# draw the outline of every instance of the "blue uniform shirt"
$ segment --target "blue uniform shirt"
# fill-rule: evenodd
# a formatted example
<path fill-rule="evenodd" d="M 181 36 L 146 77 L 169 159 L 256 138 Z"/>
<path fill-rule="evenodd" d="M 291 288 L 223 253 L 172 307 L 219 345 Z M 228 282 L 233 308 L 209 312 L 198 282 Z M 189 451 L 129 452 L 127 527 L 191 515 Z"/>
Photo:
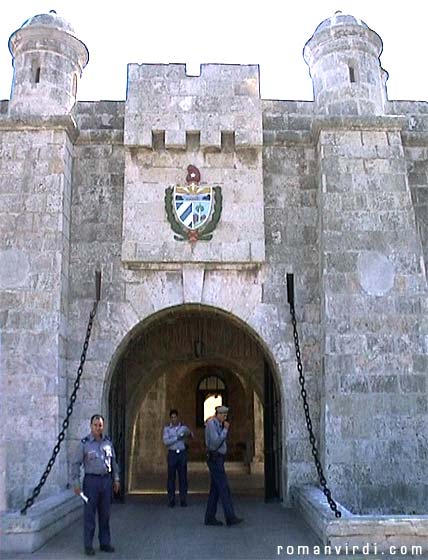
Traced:
<path fill-rule="evenodd" d="M 208 451 L 216 451 L 226 455 L 227 449 L 226 439 L 228 434 L 228 429 L 223 426 L 215 416 L 206 423 L 205 432 L 205 440 Z"/>
<path fill-rule="evenodd" d="M 91 474 L 102 475 L 112 473 L 115 482 L 119 482 L 119 468 L 117 464 L 114 448 L 112 442 L 108 437 L 103 435 L 99 441 L 95 439 L 93 435 L 91 434 L 82 439 L 77 448 L 72 462 L 71 473 L 72 481 L 74 486 L 80 485 L 80 467 L 83 463 L 85 474 Z"/>
<path fill-rule="evenodd" d="M 184 436 L 192 433 L 189 428 L 183 424 L 179 423 L 176 427 L 171 423 L 164 427 L 163 434 L 163 442 L 167 448 L 171 451 L 184 451 L 186 447 L 185 446 L 185 440 Z"/>

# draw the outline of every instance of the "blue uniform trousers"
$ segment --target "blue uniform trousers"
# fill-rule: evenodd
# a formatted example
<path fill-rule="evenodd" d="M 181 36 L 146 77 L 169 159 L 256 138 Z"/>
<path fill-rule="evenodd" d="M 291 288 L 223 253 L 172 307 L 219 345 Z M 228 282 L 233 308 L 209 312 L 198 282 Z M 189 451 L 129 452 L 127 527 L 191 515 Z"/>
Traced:
<path fill-rule="evenodd" d="M 175 489 L 176 473 L 178 473 L 180 498 L 181 502 L 185 502 L 187 494 L 187 451 L 184 450 L 177 454 L 176 451 L 169 450 L 167 459 L 168 471 L 168 475 L 167 486 L 168 500 L 171 504 L 175 502 Z"/>
<path fill-rule="evenodd" d="M 91 548 L 93 545 L 93 539 L 95 531 L 95 516 L 98 509 L 99 541 L 100 545 L 109 546 L 111 542 L 109 523 L 112 494 L 112 479 L 110 474 L 101 476 L 89 474 L 86 474 L 83 481 L 83 493 L 88 497 L 88 501 L 84 507 L 84 544 L 85 548 Z"/>
<path fill-rule="evenodd" d="M 210 473 L 210 489 L 205 517 L 205 522 L 212 521 L 216 516 L 218 500 L 220 500 L 222 504 L 226 521 L 230 521 L 236 517 L 234 510 L 230 488 L 224 466 L 225 456 L 219 452 L 209 453 L 209 456 L 207 462 Z"/>

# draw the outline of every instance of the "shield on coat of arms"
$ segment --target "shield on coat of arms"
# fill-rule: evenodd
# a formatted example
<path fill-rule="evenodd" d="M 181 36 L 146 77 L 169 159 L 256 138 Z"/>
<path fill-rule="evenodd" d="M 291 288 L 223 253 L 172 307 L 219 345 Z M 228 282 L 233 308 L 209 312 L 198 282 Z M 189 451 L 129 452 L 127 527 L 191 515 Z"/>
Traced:
<path fill-rule="evenodd" d="M 213 190 L 211 186 L 200 186 L 195 183 L 191 183 L 186 186 L 175 186 L 173 195 L 174 199 L 174 208 L 178 221 L 188 229 L 195 230 L 204 225 L 208 220 L 211 214 L 213 199 Z"/>
<path fill-rule="evenodd" d="M 191 164 L 187 168 L 186 186 L 180 185 L 165 188 L 165 207 L 167 218 L 173 231 L 175 232 L 174 239 L 178 241 L 188 240 L 192 243 L 199 241 L 210 241 L 221 217 L 222 207 L 222 190 L 220 186 L 214 186 L 200 185 L 201 176 L 198 168 Z"/>

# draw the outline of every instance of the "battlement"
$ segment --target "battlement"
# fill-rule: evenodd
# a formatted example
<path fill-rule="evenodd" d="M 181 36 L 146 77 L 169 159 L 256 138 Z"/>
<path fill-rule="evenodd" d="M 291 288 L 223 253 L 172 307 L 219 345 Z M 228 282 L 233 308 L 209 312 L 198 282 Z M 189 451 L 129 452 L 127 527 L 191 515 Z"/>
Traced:
<path fill-rule="evenodd" d="M 165 149 L 186 149 L 189 134 L 198 135 L 201 149 L 214 148 L 220 149 L 222 144 L 222 133 L 234 134 L 235 149 L 250 147 L 262 147 L 262 111 L 259 90 L 259 67 L 255 65 L 243 66 L 239 65 L 205 64 L 201 66 L 200 76 L 187 76 L 185 64 L 129 64 L 128 69 L 128 83 L 125 116 L 125 145 L 153 148 L 156 137 L 164 136 Z"/>
<path fill-rule="evenodd" d="M 231 83 L 239 84 L 243 80 L 253 79 L 258 82 L 259 76 L 259 65 L 253 65 L 228 64 L 206 63 L 200 64 L 200 75 L 196 76 L 192 74 L 188 74 L 186 64 L 169 63 L 165 64 L 144 64 L 131 63 L 128 66 L 128 79 L 138 77 L 144 79 L 151 79 L 159 77 L 170 79 L 183 79 L 187 78 L 202 83 L 201 78 L 208 81 L 212 80 L 217 82 L 226 80 Z M 260 92 L 254 91 L 253 95 L 258 96 Z"/>

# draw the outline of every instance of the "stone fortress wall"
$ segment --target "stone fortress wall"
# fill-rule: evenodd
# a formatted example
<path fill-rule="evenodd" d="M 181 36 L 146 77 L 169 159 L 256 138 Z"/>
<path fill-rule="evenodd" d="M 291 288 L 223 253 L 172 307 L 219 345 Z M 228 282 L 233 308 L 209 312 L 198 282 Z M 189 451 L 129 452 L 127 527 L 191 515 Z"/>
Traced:
<path fill-rule="evenodd" d="M 0 285 L 2 457 L 2 508 L 18 508 L 38 480 L 64 414 L 80 356 L 82 340 L 94 291 L 93 270 L 102 269 L 103 293 L 68 442 L 69 452 L 87 428 L 87 420 L 93 410 L 106 410 L 112 367 L 128 335 L 154 314 L 175 306 L 195 304 L 221 310 L 243 323 L 260 342 L 272 363 L 281 394 L 283 441 L 283 499 L 289 501 L 294 486 L 317 481 L 300 403 L 285 284 L 285 273 L 294 273 L 302 352 L 313 419 L 329 484 L 335 497 L 355 511 L 425 512 L 428 487 L 425 478 L 428 444 L 426 439 L 428 326 L 427 319 L 428 199 L 428 102 L 388 101 L 385 74 L 379 63 L 381 39 L 361 21 L 340 13 L 320 24 L 304 50 L 314 84 L 314 102 L 260 100 L 258 92 L 258 68 L 249 66 L 203 65 L 200 77 L 186 77 L 184 65 L 129 65 L 127 101 L 75 102 L 79 78 L 87 59 L 86 49 L 59 16 L 47 14 L 33 18 L 12 36 L 11 49 L 15 63 L 15 82 L 10 101 L 0 105 Z M 176 243 L 164 211 L 164 190 L 169 186 L 183 182 L 188 164 L 197 165 L 205 182 L 223 187 L 223 213 L 212 242 Z M 62 454 L 43 492 L 51 495 L 67 486 L 67 456 Z"/>

